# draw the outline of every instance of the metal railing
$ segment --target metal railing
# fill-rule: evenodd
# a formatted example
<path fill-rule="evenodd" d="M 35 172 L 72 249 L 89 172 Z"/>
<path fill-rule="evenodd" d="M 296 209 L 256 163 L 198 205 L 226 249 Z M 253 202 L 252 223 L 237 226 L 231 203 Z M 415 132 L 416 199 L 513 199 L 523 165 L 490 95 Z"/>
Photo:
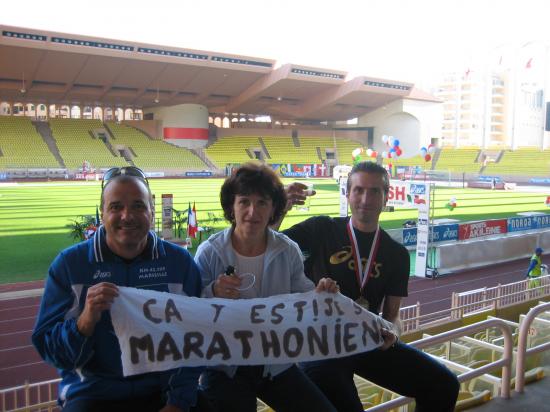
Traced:
<path fill-rule="evenodd" d="M 517 352 L 516 374 L 515 385 L 515 391 L 521 394 L 524 390 L 525 380 L 525 361 L 528 356 L 545 351 L 550 349 L 550 341 L 527 349 L 527 339 L 530 331 L 531 325 L 538 314 L 546 311 L 550 311 L 550 303 L 542 303 L 531 309 L 521 323 L 519 332 Z"/>
<path fill-rule="evenodd" d="M 440 311 L 422 314 L 422 307 L 419 303 L 406 307 L 401 308 L 400 315 L 404 335 L 423 330 L 432 326 L 443 325 L 473 314 L 516 305 L 536 299 L 550 296 L 550 275 L 539 277 L 539 286 L 529 288 L 529 279 L 490 288 L 483 288 L 471 291 L 459 293 L 453 293 L 451 299 L 451 307 Z"/>
<path fill-rule="evenodd" d="M 48 381 L 26 384 L 16 387 L 0 390 L 0 411 L 26 412 L 31 412 L 46 411 L 50 412 L 58 410 L 57 399 L 57 389 L 60 378 Z"/>
<path fill-rule="evenodd" d="M 493 327 L 500 329 L 504 337 L 504 345 L 502 358 L 475 369 L 464 367 L 466 371 L 457 376 L 460 383 L 465 382 L 499 368 L 502 368 L 502 374 L 500 380 L 500 396 L 506 399 L 510 397 L 510 392 L 511 372 L 513 357 L 513 346 L 512 333 L 509 326 L 506 322 L 499 319 L 490 319 L 484 321 L 418 340 L 410 344 L 419 349 L 425 348 L 435 344 L 444 343 L 453 339 L 457 338 Z M 377 412 L 388 411 L 397 407 L 411 403 L 413 399 L 402 396 L 369 408 L 369 412 Z"/>

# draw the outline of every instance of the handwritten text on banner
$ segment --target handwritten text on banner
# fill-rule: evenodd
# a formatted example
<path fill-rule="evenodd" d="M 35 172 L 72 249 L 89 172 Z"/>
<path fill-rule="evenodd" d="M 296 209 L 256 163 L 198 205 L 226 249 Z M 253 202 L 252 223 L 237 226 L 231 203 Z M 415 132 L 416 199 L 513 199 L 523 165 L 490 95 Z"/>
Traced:
<path fill-rule="evenodd" d="M 111 309 L 112 322 L 121 347 L 123 370 L 125 376 L 186 366 L 239 365 L 252 365 L 290 363 L 346 356 L 374 349 L 382 344 L 380 328 L 392 328 L 390 323 L 366 310 L 341 294 L 318 293 L 314 292 L 280 295 L 267 298 L 232 300 L 195 298 L 147 290 L 119 287 L 119 294 Z"/>

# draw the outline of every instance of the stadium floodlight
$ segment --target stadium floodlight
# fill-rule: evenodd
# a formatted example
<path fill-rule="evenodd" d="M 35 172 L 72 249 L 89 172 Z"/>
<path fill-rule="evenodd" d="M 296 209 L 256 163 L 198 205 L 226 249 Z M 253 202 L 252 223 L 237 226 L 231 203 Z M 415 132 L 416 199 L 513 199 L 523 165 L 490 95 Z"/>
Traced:
<path fill-rule="evenodd" d="M 24 72 L 22 74 L 22 86 L 20 90 L 21 93 L 24 94 L 26 93 L 25 81 Z"/>
<path fill-rule="evenodd" d="M 155 100 L 154 98 L 154 103 L 158 104 L 160 102 L 159 95 L 159 88 L 157 85 L 157 92 Z"/>

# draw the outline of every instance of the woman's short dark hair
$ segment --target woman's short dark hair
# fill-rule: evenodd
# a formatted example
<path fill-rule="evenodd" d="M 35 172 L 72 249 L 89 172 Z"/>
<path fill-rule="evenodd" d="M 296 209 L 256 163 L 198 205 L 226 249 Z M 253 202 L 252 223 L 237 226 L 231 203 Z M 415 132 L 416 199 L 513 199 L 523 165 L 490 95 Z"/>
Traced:
<path fill-rule="evenodd" d="M 258 163 L 250 162 L 242 165 L 238 168 L 226 179 L 221 188 L 220 195 L 220 200 L 224 213 L 224 217 L 229 221 L 234 223 L 233 207 L 236 195 L 246 195 L 257 194 L 272 200 L 274 211 L 273 215 L 269 223 L 271 225 L 280 219 L 284 212 L 287 203 L 287 199 L 283 184 L 275 172 L 269 167 Z"/>

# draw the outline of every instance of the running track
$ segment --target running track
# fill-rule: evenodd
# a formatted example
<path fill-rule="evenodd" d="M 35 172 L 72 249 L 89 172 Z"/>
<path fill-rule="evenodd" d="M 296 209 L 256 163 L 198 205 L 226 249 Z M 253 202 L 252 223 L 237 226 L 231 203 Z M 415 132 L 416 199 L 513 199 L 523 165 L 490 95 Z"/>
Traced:
<path fill-rule="evenodd" d="M 31 333 L 40 302 L 40 297 L 27 297 L 15 299 L 4 300 L 0 299 L 0 389 L 24 384 L 26 380 L 31 383 L 57 378 L 56 370 L 43 362 L 33 347 L 30 339 Z M 409 283 L 409 296 L 403 300 L 402 306 L 408 306 L 420 301 L 422 313 L 436 312 L 450 307 L 451 296 L 452 292 L 460 292 L 523 280 L 528 263 L 528 258 L 520 260 L 462 272 L 444 276 L 436 279 L 427 279 L 412 277 Z M 0 285 L 0 293 L 36 289 L 44 286 L 42 281 Z"/>

